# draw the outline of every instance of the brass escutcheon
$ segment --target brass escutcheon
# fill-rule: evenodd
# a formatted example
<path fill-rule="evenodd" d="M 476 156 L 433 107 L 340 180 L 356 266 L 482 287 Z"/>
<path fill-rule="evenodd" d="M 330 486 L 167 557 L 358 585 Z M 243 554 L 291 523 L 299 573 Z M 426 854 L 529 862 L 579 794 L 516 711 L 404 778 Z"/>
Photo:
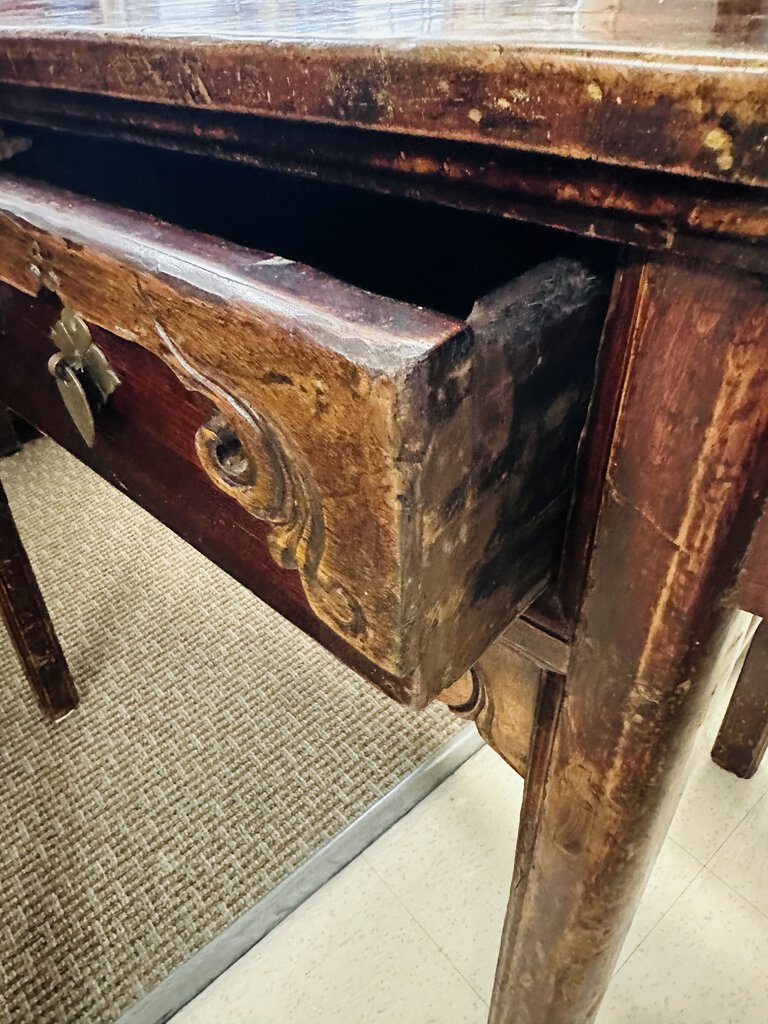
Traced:
<path fill-rule="evenodd" d="M 95 414 L 101 409 L 120 381 L 109 365 L 102 351 L 94 344 L 87 323 L 69 308 L 64 307 L 58 320 L 51 331 L 51 337 L 59 350 L 48 362 L 48 369 L 56 381 L 59 392 L 72 421 L 88 446 L 93 447 L 96 435 Z"/>

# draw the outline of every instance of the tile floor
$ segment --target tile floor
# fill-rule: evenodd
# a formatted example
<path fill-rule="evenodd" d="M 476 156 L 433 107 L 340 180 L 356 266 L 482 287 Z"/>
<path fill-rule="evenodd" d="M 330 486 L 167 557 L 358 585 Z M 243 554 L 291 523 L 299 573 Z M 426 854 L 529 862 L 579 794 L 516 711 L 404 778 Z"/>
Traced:
<path fill-rule="evenodd" d="M 522 782 L 486 747 L 175 1017 L 172 1024 L 457 1024 L 484 1024 L 514 849 L 514 831 L 522 794 Z M 698 739 L 692 777 L 624 948 L 597 1024 L 767 1024 L 768 1010 L 768 764 L 748 783 L 727 774 L 712 764 L 707 753 L 728 695 L 723 693 Z"/>

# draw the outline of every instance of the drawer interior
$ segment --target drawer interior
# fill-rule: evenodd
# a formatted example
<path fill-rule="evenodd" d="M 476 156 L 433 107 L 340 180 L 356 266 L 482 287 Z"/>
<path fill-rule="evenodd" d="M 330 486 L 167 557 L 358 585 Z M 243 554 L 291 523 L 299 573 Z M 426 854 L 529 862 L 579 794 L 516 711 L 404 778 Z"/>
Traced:
<path fill-rule="evenodd" d="M 186 229 L 208 233 L 247 247 L 266 251 L 312 266 L 360 288 L 466 319 L 476 299 L 546 261 L 561 256 L 576 258 L 608 281 L 616 262 L 615 246 L 506 219 L 254 168 L 239 163 L 117 141 L 24 127 L 23 133 L 32 137 L 32 146 L 9 161 L 6 168 L 15 174 L 43 181 L 116 205 L 152 214 Z"/>

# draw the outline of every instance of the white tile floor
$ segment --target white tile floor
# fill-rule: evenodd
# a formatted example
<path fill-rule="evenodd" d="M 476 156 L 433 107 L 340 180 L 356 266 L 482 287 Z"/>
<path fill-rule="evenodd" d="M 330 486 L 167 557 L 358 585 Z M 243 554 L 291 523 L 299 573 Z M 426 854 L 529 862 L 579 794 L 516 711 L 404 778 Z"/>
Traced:
<path fill-rule="evenodd" d="M 173 1024 L 477 1024 L 485 1022 L 512 860 L 523 783 L 488 749 L 483 750 L 174 1018 Z M 748 783 L 725 773 L 711 763 L 707 753 L 724 703 L 721 699 L 699 738 L 691 780 L 629 936 L 598 1021 L 605 1024 L 766 1024 L 768 1017 L 768 765 Z"/>

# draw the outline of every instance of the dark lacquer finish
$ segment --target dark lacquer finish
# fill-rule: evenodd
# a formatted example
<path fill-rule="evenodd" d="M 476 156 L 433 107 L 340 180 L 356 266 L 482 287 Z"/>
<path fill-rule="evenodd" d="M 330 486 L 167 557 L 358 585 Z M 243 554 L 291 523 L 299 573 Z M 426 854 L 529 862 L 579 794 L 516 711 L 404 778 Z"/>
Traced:
<path fill-rule="evenodd" d="M 712 752 L 713 760 L 723 768 L 745 779 L 751 778 L 759 768 L 768 747 L 768 624 L 763 623 L 757 628 Z"/>
<path fill-rule="evenodd" d="M 0 81 L 193 107 L 353 125 L 399 132 L 467 140 L 749 183 L 768 182 L 765 130 L 768 119 L 768 82 L 764 71 L 768 33 L 761 3 L 702 0 L 636 0 L 630 3 L 476 2 L 452 0 L 356 0 L 328 5 L 320 0 L 266 3 L 148 2 L 105 5 L 6 1 L 0 20 Z"/>
<path fill-rule="evenodd" d="M 186 106 L 143 102 L 43 88 L 32 89 L 0 82 L 0 114 L 23 155 L 15 158 L 8 169 L 50 180 L 67 179 L 79 192 L 92 179 L 106 156 L 105 140 L 143 144 L 123 148 L 139 179 L 153 180 L 161 151 L 176 151 L 178 178 L 190 182 L 213 178 L 210 162 L 203 169 L 187 154 L 208 156 L 230 163 L 278 171 L 295 176 L 356 187 L 555 228 L 636 247 L 697 256 L 747 268 L 768 266 L 765 239 L 768 234 L 768 210 L 762 190 L 711 180 L 492 145 L 338 125 L 229 113 Z M 209 203 L 217 188 L 213 181 L 203 200 Z M 214 179 L 226 177 L 220 167 Z"/>
<path fill-rule="evenodd" d="M 763 399 L 768 338 L 765 331 L 766 282 L 708 268 L 653 261 L 624 276 L 616 305 L 628 315 L 622 330 L 608 336 L 629 353 L 615 385 L 620 395 L 582 608 L 566 678 L 564 704 L 556 719 L 547 707 L 538 731 L 550 734 L 551 755 L 530 762 L 515 876 L 491 1010 L 492 1024 L 585 1024 L 594 1018 L 640 894 L 682 788 L 688 753 L 711 692 L 713 656 L 736 620 L 723 604 L 759 509 L 760 463 L 765 451 L 768 408 Z"/>
<path fill-rule="evenodd" d="M 18 451 L 20 446 L 18 437 L 12 417 L 9 411 L 0 406 L 0 457 L 9 455 Z"/>
<path fill-rule="evenodd" d="M 52 189 L 3 178 L 0 183 L 0 278 L 30 295 L 48 289 L 86 321 L 129 341 L 168 365 L 184 387 L 205 397 L 214 415 L 186 428 L 202 469 L 226 498 L 221 517 L 237 504 L 269 527 L 264 542 L 275 563 L 297 574 L 312 612 L 391 678 L 399 678 L 399 699 L 421 707 L 467 670 L 496 636 L 549 583 L 561 544 L 577 444 L 584 419 L 605 303 L 603 283 L 590 269 L 574 260 L 552 260 L 478 298 L 465 322 L 358 290 L 285 258 L 239 248 Z M 18 405 L 45 375 L 45 358 L 36 370 L 0 383 L 0 399 L 49 433 L 47 422 Z M 99 413 L 92 439 L 106 470 L 112 458 Z M 24 344 L 17 333 L 5 361 L 18 367 Z M 121 422 L 127 444 L 136 411 L 129 408 Z M 120 384 L 107 407 L 120 409 L 125 385 Z M 139 464 L 145 453 L 135 444 L 131 457 Z M 8 332 L 16 332 L 16 314 L 8 314 Z M 167 430 L 180 430 L 171 411 Z M 177 516 L 190 515 L 186 501 Z"/>
<path fill-rule="evenodd" d="M 763 618 L 768 618 L 768 503 L 764 508 L 755 529 L 738 577 L 732 598 L 733 604 Z"/>
<path fill-rule="evenodd" d="M 266 543 L 267 525 L 221 494 L 202 468 L 193 444 L 197 430 L 213 413 L 213 408 L 203 397 L 185 389 L 168 367 L 145 351 L 93 327 L 94 338 L 122 382 L 99 417 L 99 445 L 89 450 L 69 417 L 45 366 L 54 349 L 48 334 L 60 313 L 60 304 L 52 295 L 34 300 L 0 284 L 0 355 L 7 366 L 13 363 L 15 372 L 1 382 L 8 401 L 26 421 L 34 424 L 132 498 L 246 586 L 257 591 L 275 609 L 387 692 L 393 692 L 395 681 L 348 646 L 340 635 L 313 616 L 297 574 L 280 568 L 270 556 Z"/>
<path fill-rule="evenodd" d="M 443 0 L 190 3 L 48 4 L 9 0 L 0 18 L 0 109 L 20 172 L 131 205 L 98 189 L 137 180 L 158 196 L 160 162 L 173 159 L 179 194 L 193 184 L 225 205 L 209 162 L 156 152 L 161 148 L 219 157 L 217 168 L 244 163 L 564 229 L 581 239 L 606 238 L 629 246 L 615 281 L 567 526 L 546 515 L 565 513 L 587 374 L 561 315 L 574 280 L 593 280 L 567 260 L 531 279 L 528 266 L 472 294 L 476 309 L 412 310 L 293 265 L 116 211 L 104 219 L 91 204 L 0 181 L 0 261 L 6 328 L 0 335 L 13 375 L 0 381 L 0 397 L 66 445 L 311 634 L 400 699 L 420 704 L 439 689 L 454 712 L 474 719 L 489 743 L 527 778 L 514 879 L 491 1008 L 492 1024 L 587 1024 L 593 1019 L 685 778 L 686 759 L 717 673 L 716 651 L 744 641 L 734 607 L 762 610 L 768 590 L 768 526 L 756 524 L 768 489 L 766 381 L 768 32 L 760 0 L 637 0 L 627 3 Z M 63 300 L 81 312 L 122 381 L 102 416 L 95 449 L 84 448 L 41 368 L 51 348 L 46 334 Z M 285 521 L 246 496 L 248 463 L 220 415 L 222 399 L 256 454 L 263 419 L 291 443 L 262 446 L 266 469 L 293 466 L 279 494 L 292 498 L 306 559 L 284 558 Z M 749 706 L 751 760 L 763 744 L 764 709 L 751 671 L 742 679 L 723 738 L 743 732 Z M 562 449 L 553 384 L 559 372 L 563 388 L 579 378 L 578 412 Z M 83 136 L 147 144 L 139 163 L 105 174 L 106 146 Z M 441 225 L 471 275 L 484 260 L 507 258 L 505 244 L 466 245 Z M 556 592 L 484 650 L 505 622 L 552 574 L 560 560 Z M 368 618 L 339 616 L 332 598 L 359 594 L 367 601 Z M 487 615 L 476 614 L 483 579 L 505 598 Z M 522 567 L 539 583 L 507 602 Z M 201 466 L 201 458 L 229 473 L 226 494 Z M 427 259 L 410 277 L 440 280 L 444 271 Z M 473 649 L 480 659 L 449 686 L 445 664 L 464 669 Z M 511 248 L 524 251 L 534 235 L 521 234 Z M 527 516 L 544 488 L 552 499 Z M 543 379 L 531 372 L 538 345 Z"/>
<path fill-rule="evenodd" d="M 78 696 L 59 642 L 55 633 L 29 560 L 15 526 L 4 489 L 0 483 L 0 613 L 7 627 L 39 706 L 48 718 L 57 720 L 77 706 Z"/>

